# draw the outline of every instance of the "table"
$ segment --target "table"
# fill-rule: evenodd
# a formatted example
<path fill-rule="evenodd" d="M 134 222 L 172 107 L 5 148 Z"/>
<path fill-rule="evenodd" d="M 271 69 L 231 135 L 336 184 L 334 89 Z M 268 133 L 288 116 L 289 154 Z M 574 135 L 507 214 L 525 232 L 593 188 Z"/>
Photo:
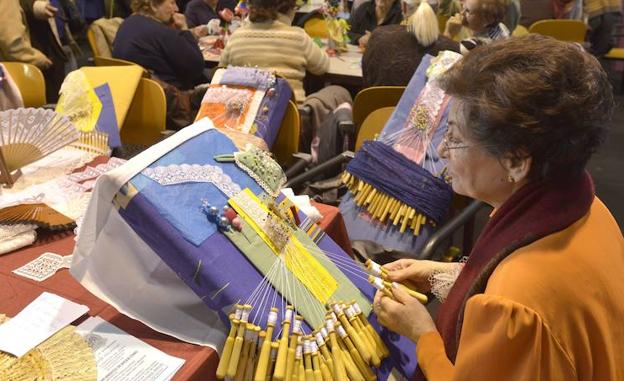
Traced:
<path fill-rule="evenodd" d="M 121 314 L 114 308 L 96 297 L 84 288 L 72 277 L 67 269 L 61 269 L 53 276 L 42 282 L 38 282 L 15 275 L 11 271 L 34 259 L 44 252 L 52 252 L 62 255 L 68 255 L 72 253 L 74 245 L 74 235 L 68 232 L 41 235 L 36 244 L 0 257 L 0 312 L 13 317 L 43 292 L 48 291 L 89 307 L 89 316 L 98 316 L 136 337 L 172 356 L 183 358 L 186 362 L 172 380 L 216 380 L 215 374 L 218 363 L 218 355 L 212 348 L 189 344 L 155 331 L 138 321 Z M 321 204 L 314 204 L 324 217 L 320 225 L 342 247 L 350 253 L 350 245 L 342 218 L 337 208 Z"/>
<path fill-rule="evenodd" d="M 347 44 L 347 52 L 344 52 L 337 56 L 330 57 L 330 64 L 329 69 L 325 76 L 326 81 L 336 84 L 360 85 L 363 77 L 361 63 L 363 55 L 358 46 Z M 200 48 L 207 66 L 213 67 L 219 64 L 219 55 L 201 47 L 210 41 L 216 40 L 216 36 L 203 37 Z M 326 46 L 326 41 L 323 45 Z"/>

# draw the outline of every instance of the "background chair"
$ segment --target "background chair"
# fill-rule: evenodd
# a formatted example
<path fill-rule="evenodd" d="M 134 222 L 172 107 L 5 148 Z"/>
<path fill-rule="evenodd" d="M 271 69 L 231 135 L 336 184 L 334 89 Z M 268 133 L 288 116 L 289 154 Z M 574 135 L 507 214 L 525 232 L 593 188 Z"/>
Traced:
<path fill-rule="evenodd" d="M 138 85 L 131 104 L 120 132 L 121 140 L 123 144 L 146 145 L 151 145 L 162 139 L 166 126 L 166 100 L 164 91 L 160 85 L 155 81 L 145 78 L 141 78 Z"/>
<path fill-rule="evenodd" d="M 395 107 L 390 106 L 384 107 L 375 110 L 367 116 L 358 130 L 355 145 L 355 151 L 359 150 L 365 140 L 374 140 L 379 133 L 380 133 L 394 111 Z"/>
<path fill-rule="evenodd" d="M 447 21 L 448 21 L 449 17 L 446 16 L 441 14 L 438 14 L 437 16 L 439 28 L 439 30 L 441 34 L 444 33 Z"/>
<path fill-rule="evenodd" d="M 294 153 L 298 152 L 299 147 L 300 127 L 300 116 L 296 104 L 291 100 L 289 100 L 276 140 L 271 151 L 272 151 L 277 162 L 283 167 L 287 167 L 293 164 L 295 160 L 293 156 Z"/>
<path fill-rule="evenodd" d="M 94 21 L 89 27 L 87 31 L 87 37 L 93 56 L 112 57 L 113 42 L 117 32 L 124 19 L 116 17 L 118 18 L 101 18 Z"/>
<path fill-rule="evenodd" d="M 624 61 L 624 48 L 612 48 L 606 55 L 602 57 L 603 59 L 611 61 Z M 622 72 L 622 76 L 620 84 L 620 91 L 624 93 L 624 72 Z"/>
<path fill-rule="evenodd" d="M 313 38 L 315 37 L 322 38 L 328 38 L 329 34 L 326 21 L 319 14 L 315 16 L 311 17 L 305 21 L 304 25 L 304 29 L 309 36 Z"/>
<path fill-rule="evenodd" d="M 19 62 L 3 62 L 5 67 L 15 82 L 20 91 L 23 101 L 25 107 L 40 107 L 46 104 L 46 89 L 44 77 L 40 69 L 31 64 Z"/>
<path fill-rule="evenodd" d="M 378 86 L 376 87 L 371 87 L 361 90 L 356 96 L 353 105 L 353 121 L 357 128 L 359 129 L 368 115 L 378 109 L 385 107 L 396 106 L 403 93 L 405 90 L 405 86 Z M 358 133 L 356 130 L 356 136 Z"/>
<path fill-rule="evenodd" d="M 529 27 L 529 33 L 536 33 L 552 37 L 562 41 L 584 43 L 587 30 L 587 26 L 581 20 L 554 19 L 548 20 L 541 20 L 534 23 Z"/>
<path fill-rule="evenodd" d="M 529 32 L 526 27 L 522 26 L 523 25 L 518 24 L 512 33 L 512 36 L 516 37 L 520 37 L 529 34 Z"/>

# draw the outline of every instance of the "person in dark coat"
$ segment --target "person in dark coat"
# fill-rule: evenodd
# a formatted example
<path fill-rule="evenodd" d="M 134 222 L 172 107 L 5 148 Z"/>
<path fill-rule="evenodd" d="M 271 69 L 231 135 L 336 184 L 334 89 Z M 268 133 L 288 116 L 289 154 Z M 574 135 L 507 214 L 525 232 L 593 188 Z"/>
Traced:
<path fill-rule="evenodd" d="M 191 0 L 188 4 L 186 8 L 185 14 L 189 27 L 193 27 L 206 24 L 213 19 L 221 19 L 219 12 L 224 9 L 229 9 L 233 12 L 237 4 L 236 0 Z"/>
<path fill-rule="evenodd" d="M 365 47 L 373 30 L 379 26 L 394 24 L 399 24 L 403 19 L 400 0 L 371 0 L 360 5 L 350 21 L 351 27 L 348 34 L 351 43 Z"/>
<path fill-rule="evenodd" d="M 376 28 L 372 34 L 364 53 L 362 63 L 364 88 L 374 86 L 407 86 L 420 62 L 425 54 L 436 56 L 440 51 L 447 50 L 457 51 L 457 43 L 444 36 L 440 35 L 437 17 L 434 9 L 438 5 L 437 0 L 403 0 L 402 6 L 406 19 L 401 25 L 389 25 Z"/>

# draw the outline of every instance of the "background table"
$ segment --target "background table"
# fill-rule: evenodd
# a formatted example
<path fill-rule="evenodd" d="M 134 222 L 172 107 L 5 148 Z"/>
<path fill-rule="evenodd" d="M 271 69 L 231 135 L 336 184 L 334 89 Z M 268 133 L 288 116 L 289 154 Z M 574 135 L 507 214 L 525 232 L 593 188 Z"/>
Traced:
<path fill-rule="evenodd" d="M 326 81 L 339 85 L 343 84 L 352 85 L 360 85 L 363 77 L 361 63 L 363 55 L 358 46 L 347 44 L 347 52 L 344 52 L 337 56 L 330 57 L 330 64 L 329 69 L 325 76 Z M 202 52 L 207 67 L 213 67 L 219 64 L 219 55 L 213 53 L 203 48 Z M 217 37 L 209 36 L 208 40 Z M 325 49 L 326 45 L 321 48 Z"/>

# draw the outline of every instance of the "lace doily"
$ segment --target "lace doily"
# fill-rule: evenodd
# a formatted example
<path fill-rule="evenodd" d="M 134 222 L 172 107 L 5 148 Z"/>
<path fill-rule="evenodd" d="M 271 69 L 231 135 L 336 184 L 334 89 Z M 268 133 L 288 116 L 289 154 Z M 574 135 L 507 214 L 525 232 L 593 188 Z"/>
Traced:
<path fill-rule="evenodd" d="M 250 86 L 262 90 L 266 90 L 275 85 L 276 80 L 275 75 L 268 71 L 257 69 L 259 68 L 244 67 L 228 66 L 219 83 L 225 85 Z"/>
<path fill-rule="evenodd" d="M 272 158 L 268 152 L 263 151 L 253 145 L 248 145 L 245 151 L 241 151 L 234 153 L 235 163 L 246 172 L 270 195 L 276 198 L 280 190 L 286 182 L 286 177 L 280 165 Z"/>
<path fill-rule="evenodd" d="M 425 157 L 425 155 L 439 124 L 444 104 L 448 103 L 449 98 L 442 89 L 438 86 L 436 81 L 429 81 L 425 86 L 409 113 L 404 126 L 397 134 L 391 135 L 386 140 L 387 143 L 392 144 L 394 149 L 416 163 L 421 164 Z"/>
<path fill-rule="evenodd" d="M 458 53 L 451 51 L 444 51 L 439 53 L 436 57 L 432 59 L 430 65 L 427 69 L 426 74 L 430 82 L 431 80 L 435 81 L 459 60 L 463 57 L 460 53 Z"/>
<path fill-rule="evenodd" d="M 172 185 L 191 182 L 206 182 L 214 184 L 220 191 L 230 198 L 234 196 L 241 191 L 240 186 L 231 179 L 229 175 L 225 174 L 220 167 L 211 165 L 187 164 L 174 164 L 166 166 L 160 166 L 152 168 L 147 168 L 142 171 L 143 174 L 161 185 Z"/>
<path fill-rule="evenodd" d="M 65 147 L 21 169 L 23 174 L 10 189 L 2 189 L 0 193 L 5 194 L 14 194 L 23 191 L 31 186 L 43 183 L 66 175 L 92 161 L 96 155 L 82 150 L 70 147 Z"/>
<path fill-rule="evenodd" d="M 431 285 L 431 292 L 440 302 L 444 302 L 456 280 L 464 267 L 467 257 L 464 257 L 460 262 L 451 264 L 444 270 L 435 270 L 430 276 L 428 280 Z"/>

